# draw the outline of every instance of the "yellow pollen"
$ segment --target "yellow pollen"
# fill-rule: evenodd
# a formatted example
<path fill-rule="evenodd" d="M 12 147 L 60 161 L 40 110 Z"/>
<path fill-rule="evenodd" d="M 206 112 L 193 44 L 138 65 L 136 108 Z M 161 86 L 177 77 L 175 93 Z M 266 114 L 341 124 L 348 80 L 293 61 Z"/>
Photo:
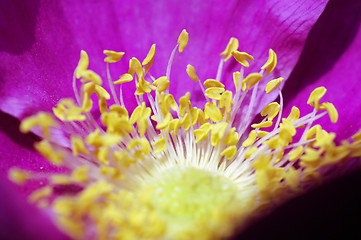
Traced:
<path fill-rule="evenodd" d="M 11 168 L 8 174 L 9 175 L 9 179 L 14 182 L 18 184 L 24 184 L 30 177 L 28 173 L 27 172 L 17 168 L 13 167 L 14 168 Z"/>
<path fill-rule="evenodd" d="M 119 77 L 119 80 L 112 82 L 115 84 L 121 84 L 127 82 L 129 82 L 133 80 L 133 76 L 130 74 L 127 73 L 122 75 Z"/>
<path fill-rule="evenodd" d="M 224 57 L 224 62 L 228 61 L 228 60 L 232 55 L 232 51 L 236 51 L 237 50 L 239 46 L 239 42 L 237 38 L 231 37 L 228 44 L 227 45 L 226 49 L 220 54 L 220 55 Z"/>
<path fill-rule="evenodd" d="M 83 50 L 81 50 L 80 58 L 77 68 L 76 66 L 75 74 L 76 78 L 78 78 L 79 79 L 82 75 L 83 72 L 87 70 L 89 63 L 89 59 L 87 53 Z"/>
<path fill-rule="evenodd" d="M 261 115 L 262 116 L 266 116 L 266 115 L 268 116 L 268 120 L 271 121 L 276 117 L 280 109 L 280 105 L 276 102 L 273 102 L 269 104 L 262 110 Z"/>
<path fill-rule="evenodd" d="M 31 194 L 29 199 L 37 205 L 51 210 L 59 228 L 72 238 L 79 239 L 133 239 L 227 239 L 256 216 L 260 216 L 292 197 L 306 190 L 325 178 L 323 167 L 332 165 L 340 167 L 345 159 L 361 156 L 361 131 L 340 145 L 335 143 L 336 134 L 327 132 L 313 123 L 327 112 L 332 122 L 337 122 L 338 114 L 333 104 L 319 101 L 327 93 L 324 87 L 317 88 L 311 94 L 307 103 L 315 108 L 301 118 L 299 108 L 293 107 L 287 118 L 283 115 L 284 103 L 279 89 L 273 94 L 279 94 L 280 103 L 274 102 L 268 103 L 260 102 L 284 80 L 275 69 L 278 57 L 271 48 L 267 62 L 258 70 L 251 72 L 258 64 L 248 68 L 254 59 L 250 54 L 238 51 L 239 43 L 236 38 L 231 38 L 225 50 L 221 53 L 217 74 L 204 81 L 197 76 L 194 67 L 188 63 L 186 71 L 189 77 L 199 85 L 201 91 L 193 91 L 192 97 L 198 99 L 195 105 L 189 91 L 177 100 L 169 92 L 171 69 L 175 54 L 183 51 L 188 42 L 188 32 L 183 30 L 168 62 L 166 73 L 152 76 L 150 69 L 154 63 L 156 47 L 154 43 L 141 63 L 136 57 L 129 57 L 129 68 L 115 82 L 110 75 L 110 66 L 122 59 L 124 52 L 104 50 L 107 81 L 111 86 L 104 87 L 101 77 L 89 68 L 88 54 L 81 50 L 79 62 L 74 72 L 73 83 L 76 101 L 69 99 L 61 99 L 51 113 L 42 113 L 26 118 L 20 123 L 20 130 L 25 133 L 33 132 L 43 138 L 33 146 L 37 151 L 54 165 L 65 167 L 68 171 L 61 173 L 38 173 L 14 168 L 9 171 L 9 178 L 20 185 L 29 180 L 45 178 L 44 186 Z M 231 91 L 227 86 L 229 74 L 223 74 L 225 64 L 232 55 L 242 66 L 232 75 L 236 91 Z M 130 91 L 123 84 L 134 80 L 136 91 L 131 93 L 133 99 L 123 95 L 123 90 Z M 70 193 L 57 191 L 57 186 L 66 189 L 74 186 L 76 191 Z M 261 107 L 266 105 L 257 117 L 252 113 Z M 249 126 L 256 118 L 261 120 Z M 262 80 L 268 85 L 258 84 Z"/>
<path fill-rule="evenodd" d="M 245 67 L 249 67 L 249 62 L 247 61 L 252 61 L 254 60 L 253 56 L 252 56 L 245 52 L 240 52 L 236 50 L 235 50 L 231 52 L 232 55 L 237 61 L 238 62 Z"/>
<path fill-rule="evenodd" d="M 262 79 L 263 75 L 259 73 L 252 73 L 248 75 L 243 81 L 246 83 L 248 83 L 247 88 L 248 89 L 252 88 L 252 87 Z"/>
<path fill-rule="evenodd" d="M 114 63 L 120 61 L 123 56 L 126 53 L 122 52 L 118 52 L 109 50 L 104 50 L 103 53 L 108 56 L 104 59 L 104 62 L 110 63 Z"/>
<path fill-rule="evenodd" d="M 318 110 L 320 110 L 320 106 L 319 102 L 320 100 L 325 94 L 327 90 L 323 87 L 319 87 L 312 91 L 307 102 L 307 104 L 308 104 L 314 107 Z"/>
<path fill-rule="evenodd" d="M 187 67 L 186 71 L 189 76 L 193 81 L 197 83 L 199 80 L 198 76 L 196 74 L 195 69 L 192 65 L 188 64 Z"/>
<path fill-rule="evenodd" d="M 215 87 L 219 88 L 223 88 L 225 87 L 224 84 L 223 84 L 218 81 L 214 79 L 208 79 L 204 82 L 204 86 L 207 88 Z"/>
<path fill-rule="evenodd" d="M 282 77 L 272 80 L 268 83 L 267 84 L 266 89 L 266 93 L 268 94 L 274 90 L 274 89 L 278 87 L 281 82 L 283 82 L 284 78 Z"/>
<path fill-rule="evenodd" d="M 267 76 L 268 75 L 273 71 L 277 64 L 277 57 L 275 52 L 271 49 L 269 49 L 269 56 L 267 62 L 261 67 L 261 71 L 262 70 L 268 69 L 266 71 Z"/>
<path fill-rule="evenodd" d="M 178 41 L 179 42 L 177 42 L 179 46 L 179 52 L 182 53 L 188 42 L 188 33 L 184 28 L 179 36 Z"/>

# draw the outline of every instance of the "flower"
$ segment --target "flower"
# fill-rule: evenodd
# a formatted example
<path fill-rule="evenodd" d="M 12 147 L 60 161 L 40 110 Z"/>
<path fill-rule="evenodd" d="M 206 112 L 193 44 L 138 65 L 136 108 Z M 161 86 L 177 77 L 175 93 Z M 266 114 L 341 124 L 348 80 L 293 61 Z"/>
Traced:
<path fill-rule="evenodd" d="M 165 82 L 163 80 L 165 80 L 163 79 L 162 81 L 161 80 L 159 81 L 160 83 Z M 46 116 L 42 116 L 45 117 L 43 119 L 47 119 Z M 17 111 L 19 111 L 19 109 L 15 110 L 15 112 Z M 13 114 L 19 114 L 19 112 Z M 143 144 L 140 141 L 139 144 Z M 58 114 L 58 116 L 61 116 L 59 115 L 60 113 Z M 50 120 L 50 124 L 51 124 L 51 120 Z M 44 123 L 44 121 L 41 122 Z M 46 148 L 45 146 L 42 146 Z M 3 107 L 6 108 L 6 107 Z M 197 69 L 198 70 L 198 68 Z M 5 97 L 5 98 L 7 98 Z M 74 141 L 76 141 L 74 140 Z M 138 77 L 139 77 L 139 76 Z M 159 86 L 158 87 L 159 87 Z M 105 96 L 105 95 L 104 95 Z M 8 106 L 7 106 L 8 107 Z M 263 108 L 263 107 L 262 107 Z M 21 109 L 20 110 L 21 110 Z M 8 111 L 9 111 L 9 110 Z M 11 110 L 10 110 L 11 111 Z M 143 142 L 144 143 L 144 142 Z"/>

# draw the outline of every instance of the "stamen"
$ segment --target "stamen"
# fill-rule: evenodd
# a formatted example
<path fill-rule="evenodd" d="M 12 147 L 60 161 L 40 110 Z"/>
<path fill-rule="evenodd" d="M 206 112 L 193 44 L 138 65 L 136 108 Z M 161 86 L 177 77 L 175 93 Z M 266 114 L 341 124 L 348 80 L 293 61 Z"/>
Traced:
<path fill-rule="evenodd" d="M 23 120 L 19 129 L 25 133 L 33 131 L 43 136 L 43 140 L 35 144 L 35 149 L 52 163 L 69 169 L 69 173 L 49 175 L 49 183 L 31 195 L 30 199 L 39 206 L 52 208 L 60 228 L 76 239 L 86 239 L 90 233 L 100 239 L 122 238 L 147 239 L 223 239 L 228 238 L 242 221 L 247 221 L 255 214 L 259 214 L 301 192 L 317 178 L 322 179 L 322 167 L 337 163 L 350 156 L 361 156 L 360 146 L 361 134 L 354 134 L 352 143 L 346 141 L 339 147 L 334 142 L 335 134 L 326 132 L 320 125 L 312 126 L 314 121 L 328 114 L 332 122 L 337 122 L 338 112 L 330 102 L 319 102 L 327 90 L 321 87 L 312 92 L 307 103 L 314 107 L 313 112 L 301 117 L 299 109 L 294 106 L 287 118 L 282 118 L 283 98 L 278 85 L 284 80 L 279 77 L 267 83 L 266 95 L 278 87 L 280 103 L 272 102 L 261 111 L 262 121 L 249 126 L 258 98 L 259 82 L 276 68 L 277 57 L 273 50 L 269 49 L 269 58 L 258 72 L 250 73 L 244 78 L 249 62 L 255 60 L 247 53 L 238 51 L 239 44 L 237 39 L 231 38 L 226 48 L 221 54 L 222 58 L 218 66 L 216 79 L 207 79 L 202 85 L 192 65 L 188 64 L 186 70 L 190 78 L 199 84 L 207 101 L 202 108 L 192 107 L 190 92 L 179 99 L 179 107 L 169 90 L 171 69 L 176 50 L 183 51 L 188 42 L 188 33 L 183 30 L 170 57 L 165 76 L 154 77 L 148 72 L 154 63 L 155 43 L 150 49 L 142 63 L 134 57 L 129 60 L 129 70 L 112 83 L 109 65 L 122 59 L 123 52 L 104 50 L 108 82 L 110 86 L 111 96 L 102 86 L 102 80 L 98 74 L 88 69 L 89 62 L 88 55 L 83 50 L 73 77 L 73 87 L 76 100 L 62 99 L 53 110 L 53 115 L 42 113 Z M 232 55 L 241 65 L 240 71 L 232 74 L 236 90 L 235 94 L 220 82 L 224 65 Z M 125 107 L 122 92 L 122 84 L 134 80 L 136 87 L 134 95 L 138 105 L 130 114 Z M 13 168 L 9 173 L 10 180 L 22 184 L 31 179 L 41 179 L 41 175 Z M 78 191 L 69 195 L 54 192 L 54 188 L 60 185 L 75 185 L 81 187 Z M 240 107 L 251 87 L 252 91 L 246 111 Z M 100 115 L 99 122 L 94 119 L 93 110 L 99 108 Z M 298 142 L 293 142 L 296 134 L 302 130 L 302 135 Z M 120 84 L 119 100 L 113 85 Z M 81 91 L 77 90 L 76 79 L 80 79 Z M 110 96 L 116 104 L 109 106 Z M 61 137 L 67 139 L 59 139 L 57 131 L 62 131 Z M 251 127 L 248 137 L 243 135 Z M 259 130 L 274 125 L 273 129 Z M 98 105 L 92 103 L 98 97 Z M 272 123 L 278 114 L 277 121 Z"/>

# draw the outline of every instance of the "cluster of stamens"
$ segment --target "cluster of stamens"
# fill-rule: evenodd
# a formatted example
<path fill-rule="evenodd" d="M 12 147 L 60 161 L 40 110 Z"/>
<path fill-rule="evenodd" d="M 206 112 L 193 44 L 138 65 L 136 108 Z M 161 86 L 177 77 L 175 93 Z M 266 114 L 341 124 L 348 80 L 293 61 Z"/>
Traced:
<path fill-rule="evenodd" d="M 190 78 L 200 85 L 205 97 L 205 103 L 203 109 L 192 106 L 190 92 L 186 93 L 177 103 L 169 90 L 171 64 L 177 48 L 181 54 L 188 43 L 188 33 L 183 30 L 172 53 L 166 75 L 155 79 L 149 72 L 154 60 L 155 44 L 151 46 L 150 51 L 142 62 L 133 57 L 129 63 L 129 71 L 113 82 L 110 77 L 109 64 L 120 61 L 125 53 L 104 50 L 110 93 L 102 86 L 102 79 L 98 74 L 88 69 L 89 61 L 87 53 L 81 50 L 80 61 L 74 73 L 73 85 L 76 101 L 63 98 L 53 110 L 53 114 L 41 112 L 22 121 L 20 128 L 22 132 L 35 131 L 44 139 L 34 145 L 36 150 L 53 164 L 66 167 L 72 172 L 48 176 L 49 184 L 33 193 L 29 199 L 43 207 L 50 207 L 54 209 L 60 227 L 74 238 L 125 239 L 177 239 L 225 237 L 232 233 L 232 228 L 260 209 L 286 199 L 304 190 L 308 183 L 322 178 L 321 169 L 327 165 L 339 163 L 345 158 L 360 156 L 361 132 L 353 136 L 354 143 L 346 142 L 338 147 L 334 142 L 335 134 L 326 132 L 320 125 L 312 126 L 313 122 L 328 113 L 331 121 L 335 123 L 339 117 L 335 108 L 330 102 L 319 102 L 326 92 L 324 87 L 316 88 L 311 94 L 307 103 L 315 109 L 301 118 L 299 108 L 293 107 L 289 115 L 282 119 L 283 101 L 279 86 L 284 79 L 280 77 L 269 80 L 264 93 L 260 93 L 258 83 L 269 77 L 277 65 L 277 56 L 271 48 L 268 59 L 258 72 L 244 75 L 254 58 L 247 53 L 238 51 L 238 40 L 232 37 L 221 56 L 219 70 L 232 57 L 241 64 L 240 70 L 233 73 L 235 93 L 226 89 L 220 81 L 220 71 L 215 79 L 207 79 L 202 83 L 192 65 L 188 65 L 186 70 Z M 279 91 L 280 103 L 272 102 L 261 111 L 262 121 L 248 126 L 254 117 L 250 114 L 256 104 L 257 94 L 268 94 L 273 91 Z M 132 81 L 136 84 L 135 98 L 137 106 L 130 115 L 124 103 L 122 85 Z M 19 169 L 11 169 L 10 178 L 20 184 L 37 175 Z M 55 186 L 80 186 L 78 193 L 62 195 L 54 194 Z M 207 196 L 203 204 L 195 203 L 197 195 Z M 60 129 L 65 137 L 60 141 L 54 129 Z M 100 112 L 100 119 L 95 119 L 93 113 L 98 108 Z M 114 85 L 120 85 L 119 99 Z M 241 106 L 250 94 L 247 107 Z M 115 103 L 109 107 L 107 101 L 112 98 Z M 183 212 L 193 212 L 189 219 Z M 81 83 L 80 93 L 77 86 L 78 78 Z M 174 220 L 169 214 L 181 216 Z M 208 185 L 215 189 L 214 197 Z M 147 97 L 149 104 L 144 101 L 143 95 Z M 241 116 L 240 108 L 246 109 Z"/>

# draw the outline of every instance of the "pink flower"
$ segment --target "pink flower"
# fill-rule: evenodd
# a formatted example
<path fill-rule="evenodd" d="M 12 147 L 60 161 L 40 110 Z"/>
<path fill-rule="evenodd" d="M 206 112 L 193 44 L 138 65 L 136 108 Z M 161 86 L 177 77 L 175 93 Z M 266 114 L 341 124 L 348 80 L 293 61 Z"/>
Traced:
<path fill-rule="evenodd" d="M 276 51 L 279 60 L 274 76 L 290 77 L 285 86 L 285 113 L 289 113 L 292 105 L 306 102 L 309 93 L 316 87 L 324 85 L 328 88 L 328 100 L 334 103 L 339 111 L 340 121 L 336 127 L 326 128 L 337 132 L 339 140 L 350 137 L 361 125 L 353 120 L 359 116 L 359 101 L 350 101 L 345 97 L 353 93 L 352 99 L 357 99 L 355 71 L 360 54 L 359 47 L 361 38 L 358 29 L 359 19 L 353 15 L 351 10 L 360 5 L 351 1 L 349 5 L 341 9 L 351 12 L 343 23 L 338 23 L 341 30 L 346 26 L 351 29 L 343 34 L 347 36 L 345 40 L 333 34 L 334 25 L 329 25 L 335 10 L 341 7 L 337 3 L 331 2 L 318 22 L 314 24 L 324 9 L 326 2 L 302 1 L 250 1 L 246 2 L 229 1 L 225 3 L 221 1 L 204 2 L 204 1 L 174 3 L 166 2 L 125 1 L 102 3 L 93 0 L 86 3 L 60 2 L 52 3 L 31 1 L 18 3 L 9 0 L 0 11 L 6 25 L 0 25 L 2 35 L 0 39 L 1 73 L 0 110 L 14 117 L 3 114 L 2 121 L 10 127 L 18 123 L 8 123 L 16 118 L 21 119 L 42 110 L 51 110 L 62 97 L 73 97 L 72 80 L 73 71 L 78 61 L 78 54 L 82 48 L 87 51 L 90 57 L 90 67 L 105 79 L 106 75 L 105 66 L 101 52 L 105 49 L 125 51 L 128 58 L 134 56 L 142 60 L 152 44 L 157 43 L 154 65 L 151 70 L 152 75 L 157 77 L 165 74 L 170 53 L 181 30 L 186 27 L 190 35 L 190 41 L 183 54 L 175 56 L 171 73 L 171 91 L 177 100 L 189 90 L 194 97 L 200 93 L 185 72 L 186 64 L 193 64 L 200 79 L 215 78 L 218 63 L 221 59 L 218 55 L 225 47 L 230 37 L 238 37 L 240 44 L 239 50 L 250 53 L 257 59 L 264 59 L 253 64 L 249 71 L 259 69 L 267 59 L 268 49 L 272 47 Z M 3 177 L 11 166 L 17 166 L 41 173 L 62 171 L 47 163 L 29 148 L 31 136 L 14 135 L 14 131 L 4 128 L 1 134 L 1 152 L 4 159 L 2 166 Z M 231 73 L 238 68 L 235 61 L 224 66 L 223 84 L 232 88 L 233 84 Z M 278 94 L 265 95 L 257 96 L 259 104 L 252 112 L 252 116 L 261 111 Z M 127 108 L 134 109 L 136 105 L 134 98 L 134 88 L 123 92 Z M 122 60 L 118 66 L 111 68 L 112 76 L 120 75 L 128 70 L 128 62 Z M 195 98 L 192 103 L 201 104 L 203 99 Z M 300 105 L 301 113 L 310 107 Z M 322 43 L 325 37 L 334 41 Z M 260 84 L 259 88 L 264 88 L 267 82 Z M 26 188 L 35 188 L 29 183 Z M 329 55 L 321 51 L 330 51 Z M 24 216 L 30 214 L 24 210 Z M 325 57 L 318 61 L 320 55 Z M 357 24 L 349 24 L 352 20 Z M 328 119 L 322 121 L 329 123 Z"/>

